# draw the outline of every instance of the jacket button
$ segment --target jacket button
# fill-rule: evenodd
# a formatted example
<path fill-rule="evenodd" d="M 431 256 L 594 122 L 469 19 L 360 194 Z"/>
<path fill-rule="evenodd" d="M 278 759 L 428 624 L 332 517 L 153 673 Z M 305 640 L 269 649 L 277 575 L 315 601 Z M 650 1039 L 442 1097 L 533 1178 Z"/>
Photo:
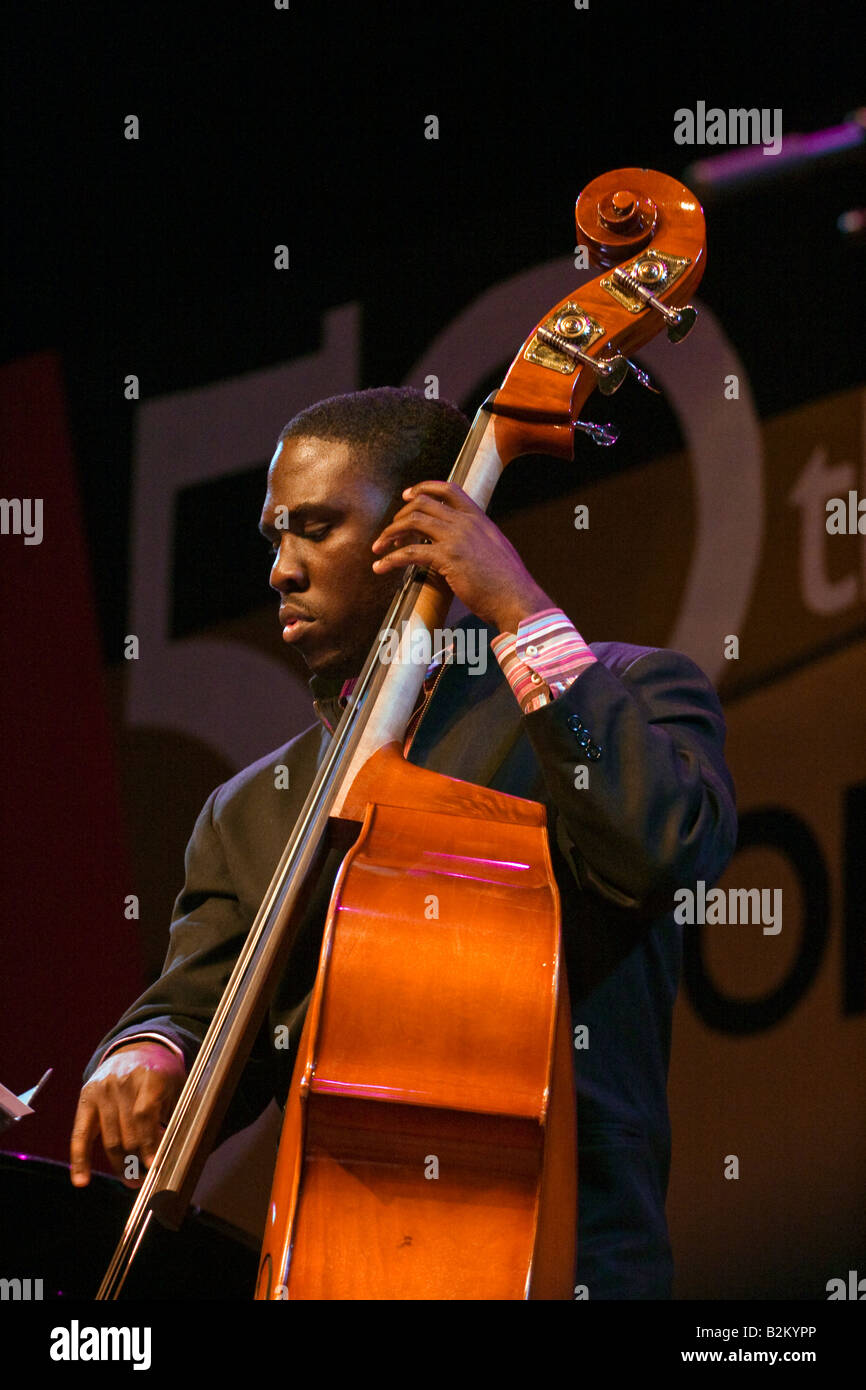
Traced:
<path fill-rule="evenodd" d="M 571 715 L 568 719 L 568 724 L 571 729 L 579 732 L 584 728 L 583 723 L 577 715 Z"/>

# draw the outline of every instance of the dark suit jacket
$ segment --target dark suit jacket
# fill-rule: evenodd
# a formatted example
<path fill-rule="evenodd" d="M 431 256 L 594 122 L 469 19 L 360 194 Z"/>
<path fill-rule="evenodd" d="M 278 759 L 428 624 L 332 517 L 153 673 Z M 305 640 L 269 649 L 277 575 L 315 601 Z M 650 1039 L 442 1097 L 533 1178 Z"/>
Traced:
<path fill-rule="evenodd" d="M 590 647 L 598 659 L 553 703 L 524 717 L 491 652 L 483 676 L 457 664 L 446 668 L 417 730 L 409 761 L 451 776 L 541 802 L 547 807 L 551 851 L 560 893 L 573 1022 L 588 1027 L 588 1048 L 574 1051 L 579 1137 L 578 1282 L 587 1285 L 590 1298 L 669 1298 L 673 1268 L 664 1209 L 670 1161 L 670 1131 L 666 1093 L 672 1014 L 681 961 L 681 930 L 670 915 L 676 888 L 717 880 L 733 852 L 737 832 L 733 786 L 723 758 L 725 727 L 719 702 L 707 678 L 692 661 L 677 652 L 597 642 Z M 146 1029 L 167 1033 L 193 1059 L 306 795 L 329 735 L 319 723 L 232 778 L 208 797 L 186 852 L 186 881 L 176 903 L 164 972 L 101 1042 L 85 1073 L 89 1077 L 110 1040 Z M 274 1095 L 284 1100 L 307 997 L 314 981 L 323 922 L 338 860 L 334 859 L 300 923 L 289 962 L 227 1118 L 226 1133 L 252 1121 Z M 274 1051 L 274 1026 L 288 1021 L 293 1044 L 286 1052 Z M 290 789 L 275 788 L 275 764 L 289 767 Z M 575 766 L 589 766 L 589 787 L 575 790 Z"/>

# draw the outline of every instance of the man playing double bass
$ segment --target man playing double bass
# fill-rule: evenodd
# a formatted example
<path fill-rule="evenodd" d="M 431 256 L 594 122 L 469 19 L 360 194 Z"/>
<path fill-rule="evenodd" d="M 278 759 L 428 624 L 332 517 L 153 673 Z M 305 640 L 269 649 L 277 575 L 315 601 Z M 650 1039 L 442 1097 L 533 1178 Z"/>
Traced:
<path fill-rule="evenodd" d="M 665 1214 L 671 1142 L 666 1093 L 672 1016 L 681 959 L 681 930 L 670 915 L 676 888 L 717 880 L 733 852 L 736 834 L 733 787 L 723 759 L 725 723 L 712 685 L 691 660 L 678 653 L 611 642 L 586 644 L 573 622 L 535 582 L 500 529 L 460 489 L 444 481 L 466 435 L 467 422 L 457 409 L 408 389 L 384 388 L 333 398 L 303 411 L 285 428 L 271 463 L 260 529 L 274 550 L 270 584 L 278 595 L 283 640 L 298 649 L 311 675 L 316 724 L 216 789 L 203 807 L 187 850 L 185 882 L 175 905 L 164 971 L 101 1042 L 87 1068 L 70 1146 L 73 1184 L 89 1181 L 91 1147 L 98 1131 L 115 1172 L 134 1154 L 148 1167 L 333 731 L 407 565 L 417 563 L 443 577 L 496 659 L 486 663 L 435 661 L 406 734 L 410 763 L 544 804 L 559 895 L 573 1022 L 587 1043 L 575 1054 L 579 1150 L 577 1279 L 591 1298 L 651 1299 L 671 1296 L 672 1264 Z M 298 926 L 289 961 L 225 1122 L 223 1135 L 252 1122 L 274 1096 L 285 1101 L 332 885 L 320 883 Z M 289 1027 L 290 1048 L 274 1049 L 275 1027 Z M 275 766 L 288 769 L 288 786 L 276 786 Z"/>

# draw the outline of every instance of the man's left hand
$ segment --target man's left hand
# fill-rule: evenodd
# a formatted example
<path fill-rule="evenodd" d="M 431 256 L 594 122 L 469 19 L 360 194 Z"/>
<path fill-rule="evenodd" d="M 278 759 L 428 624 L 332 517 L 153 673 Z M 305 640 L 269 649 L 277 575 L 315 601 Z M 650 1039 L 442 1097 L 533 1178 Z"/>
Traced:
<path fill-rule="evenodd" d="M 379 575 L 414 564 L 437 573 L 473 614 L 494 625 L 499 632 L 516 632 L 519 622 L 536 611 L 556 606 L 534 581 L 513 546 L 479 506 L 460 487 L 446 481 L 426 481 L 403 490 L 406 503 L 372 545 L 374 553 L 386 552 L 372 566 Z"/>

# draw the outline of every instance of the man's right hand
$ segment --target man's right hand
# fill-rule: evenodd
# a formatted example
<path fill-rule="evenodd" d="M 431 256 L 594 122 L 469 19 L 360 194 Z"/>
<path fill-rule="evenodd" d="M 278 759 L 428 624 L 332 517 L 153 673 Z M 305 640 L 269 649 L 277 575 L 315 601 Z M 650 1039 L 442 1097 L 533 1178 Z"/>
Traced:
<path fill-rule="evenodd" d="M 102 1062 L 82 1089 L 72 1131 L 70 1152 L 72 1185 L 83 1186 L 89 1184 L 91 1150 L 97 1131 L 101 1132 L 103 1147 L 112 1167 L 128 1187 L 139 1188 L 144 1177 L 141 1167 L 146 1170 L 152 1162 L 166 1125 L 186 1079 L 185 1063 L 169 1048 L 151 1040 L 142 1040 L 118 1049 Z M 139 1177 L 131 1177 L 129 1159 L 138 1159 Z"/>

